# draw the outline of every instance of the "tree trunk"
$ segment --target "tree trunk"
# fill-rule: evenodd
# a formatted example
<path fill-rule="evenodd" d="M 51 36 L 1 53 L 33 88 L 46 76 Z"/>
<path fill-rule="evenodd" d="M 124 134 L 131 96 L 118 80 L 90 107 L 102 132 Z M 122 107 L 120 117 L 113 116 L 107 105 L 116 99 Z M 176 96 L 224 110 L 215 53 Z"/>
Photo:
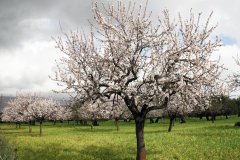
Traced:
<path fill-rule="evenodd" d="M 32 132 L 31 120 L 29 122 L 29 133 L 33 133 Z"/>
<path fill-rule="evenodd" d="M 42 136 L 42 119 L 40 122 L 40 136 Z"/>
<path fill-rule="evenodd" d="M 181 116 L 180 119 L 180 123 L 186 123 L 184 116 Z"/>
<path fill-rule="evenodd" d="M 217 116 L 214 115 L 212 115 L 211 119 L 213 124 L 216 118 L 215 117 Z"/>
<path fill-rule="evenodd" d="M 117 130 L 118 132 L 119 130 L 119 119 L 117 118 L 115 118 L 115 123 Z"/>
<path fill-rule="evenodd" d="M 154 122 L 153 118 L 150 118 L 150 124 L 154 123 Z"/>
<path fill-rule="evenodd" d="M 226 119 L 228 119 L 228 115 L 226 113 L 225 115 Z"/>
<path fill-rule="evenodd" d="M 93 119 L 92 121 L 92 125 L 95 126 L 99 126 L 98 121 L 97 119 Z"/>
<path fill-rule="evenodd" d="M 207 114 L 206 117 L 207 121 L 210 121 L 209 116 Z"/>
<path fill-rule="evenodd" d="M 175 117 L 171 116 L 170 119 L 169 125 L 168 132 L 171 132 L 172 128 L 174 124 L 174 121 Z"/>
<path fill-rule="evenodd" d="M 31 122 L 31 126 L 35 126 L 35 120 L 32 120 Z"/>
<path fill-rule="evenodd" d="M 81 120 L 79 121 L 80 125 L 84 125 L 84 124 L 83 120 Z"/>
<path fill-rule="evenodd" d="M 135 118 L 136 131 L 137 145 L 137 153 L 136 160 L 146 160 L 146 153 L 144 139 L 144 125 L 145 119 L 141 117 L 136 117 L 138 118 Z"/>
<path fill-rule="evenodd" d="M 157 120 L 156 118 L 155 123 L 158 123 L 160 118 L 161 117 L 157 117 Z"/>

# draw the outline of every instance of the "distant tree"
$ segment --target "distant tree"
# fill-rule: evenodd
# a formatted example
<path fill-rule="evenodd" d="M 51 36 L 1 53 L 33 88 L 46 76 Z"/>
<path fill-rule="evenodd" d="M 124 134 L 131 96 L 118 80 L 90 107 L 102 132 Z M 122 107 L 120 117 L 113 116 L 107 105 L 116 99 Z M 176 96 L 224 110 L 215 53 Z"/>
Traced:
<path fill-rule="evenodd" d="M 0 97 L 0 108 L 2 108 L 3 102 L 3 94 L 1 94 Z"/>
<path fill-rule="evenodd" d="M 236 112 L 239 118 L 240 116 L 240 97 L 236 98 L 238 99 L 235 99 L 236 108 Z"/>
<path fill-rule="evenodd" d="M 16 128 L 18 124 L 19 128 L 20 128 L 21 121 L 22 122 L 28 122 L 29 124 L 29 132 L 30 134 L 32 130 L 31 127 L 31 122 L 33 119 L 31 115 L 29 115 L 27 111 L 30 104 L 37 100 L 39 98 L 35 95 L 25 94 L 18 93 L 14 99 L 10 100 L 5 108 L 4 107 L 3 114 L 3 120 L 5 121 L 16 122 Z"/>
<path fill-rule="evenodd" d="M 176 94 L 176 95 L 172 97 L 172 101 L 169 102 L 168 106 L 165 110 L 169 118 L 169 125 L 168 132 L 171 132 L 172 128 L 174 124 L 174 120 L 178 117 L 180 117 L 183 123 L 185 122 L 184 117 L 185 116 L 193 111 L 193 107 L 189 107 L 192 105 L 193 106 L 197 104 L 189 103 L 184 103 L 189 101 L 187 101 L 183 100 L 180 95 Z"/>
<path fill-rule="evenodd" d="M 42 134 L 42 124 L 44 120 L 47 120 L 54 119 L 57 117 L 61 117 L 63 113 L 60 113 L 62 110 L 60 105 L 55 101 L 51 99 L 45 99 L 40 97 L 35 94 L 34 95 L 28 94 L 17 94 L 16 98 L 10 101 L 8 104 L 4 109 L 3 114 L 3 121 L 7 121 L 16 122 L 17 125 L 18 123 L 20 128 L 20 122 L 28 122 L 29 124 L 29 133 L 33 132 L 32 131 L 31 124 L 33 120 L 38 120 L 40 123 L 40 137 Z"/>
<path fill-rule="evenodd" d="M 160 110 L 153 110 L 149 112 L 146 116 L 146 117 L 150 119 L 150 123 L 155 123 L 153 122 L 158 123 L 159 119 L 163 117 L 163 109 L 158 109 Z M 156 120 L 155 121 L 152 119 L 156 118 Z"/>
<path fill-rule="evenodd" d="M 240 86 L 240 72 L 235 72 L 237 73 L 232 73 L 234 74 L 230 76 L 230 82 L 231 82 L 230 86 L 231 86 L 233 90 L 239 90 Z M 237 102 L 238 110 L 238 117 L 240 117 L 240 107 L 239 98 L 235 101 Z M 240 59 L 238 56 L 237 58 L 235 58 L 236 63 L 240 68 Z"/>
<path fill-rule="evenodd" d="M 3 95 L 1 93 L 0 98 L 0 122 L 2 122 L 2 111 L 1 110 L 3 106 Z"/>
<path fill-rule="evenodd" d="M 163 11 L 163 17 L 155 23 L 151 21 L 151 14 L 146 11 L 147 5 L 138 7 L 130 2 L 127 6 L 120 0 L 117 7 L 112 6 L 104 7 L 105 11 L 100 11 L 98 5 L 93 6 L 93 11 L 97 26 L 91 26 L 92 30 L 88 37 L 85 33 L 73 32 L 64 35 L 67 37 L 56 40 L 57 46 L 65 55 L 60 60 L 58 64 L 58 70 L 54 79 L 59 85 L 67 87 L 62 92 L 74 93 L 75 98 L 84 103 L 90 101 L 109 99 L 113 102 L 117 100 L 117 95 L 123 99 L 125 104 L 134 117 L 136 129 L 137 149 L 137 154 L 136 159 L 141 160 L 146 159 L 146 154 L 144 138 L 144 124 L 147 113 L 154 110 L 166 108 L 174 95 L 178 95 L 188 103 L 197 103 L 200 99 L 199 93 L 203 86 L 213 85 L 220 75 L 219 65 L 214 61 L 210 60 L 212 53 L 221 45 L 218 37 L 214 40 L 209 38 L 215 27 L 209 27 L 209 21 L 211 14 L 204 25 L 200 24 L 200 15 L 196 16 L 190 12 L 190 18 L 183 21 L 180 15 L 178 19 L 172 20 L 167 9 Z M 188 107 L 194 107 L 189 105 Z"/>
<path fill-rule="evenodd" d="M 41 98 L 37 100 L 30 104 L 28 108 L 27 113 L 28 114 L 36 120 L 39 121 L 40 125 L 40 136 L 42 136 L 42 125 L 45 119 L 46 120 L 55 120 L 59 118 L 60 119 L 59 117 L 63 116 L 61 107 L 55 100 L 51 99 L 45 99 Z"/>

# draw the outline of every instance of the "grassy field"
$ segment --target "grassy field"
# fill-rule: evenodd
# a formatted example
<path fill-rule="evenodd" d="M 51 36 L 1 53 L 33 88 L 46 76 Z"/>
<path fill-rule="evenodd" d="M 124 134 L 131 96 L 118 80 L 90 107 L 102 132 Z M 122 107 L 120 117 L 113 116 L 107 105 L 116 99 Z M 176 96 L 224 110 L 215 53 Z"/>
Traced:
<path fill-rule="evenodd" d="M 23 160 L 108 160 L 135 159 L 136 147 L 134 122 L 120 122 L 120 130 L 116 131 L 113 121 L 108 121 L 104 122 L 100 122 L 100 126 L 95 127 L 91 130 L 90 126 L 75 126 L 72 124 L 68 125 L 66 122 L 64 125 L 58 123 L 54 127 L 52 123 L 45 123 L 43 130 L 43 137 L 38 136 L 39 127 L 37 123 L 33 128 L 33 134 L 28 134 L 28 125 L 23 125 L 20 129 L 16 129 L 14 124 L 0 124 L 0 136 L 4 136 L 17 154 L 18 159 Z M 162 120 L 157 124 L 150 124 L 147 120 L 145 127 L 145 140 L 147 152 L 147 158 L 150 160 L 173 159 L 181 159 L 185 160 L 189 159 L 194 160 L 204 159 L 219 160 L 240 160 L 240 127 L 234 127 L 234 123 L 240 120 L 240 118 L 233 116 L 228 120 L 218 117 L 214 123 L 205 120 L 193 119 L 187 119 L 187 123 L 181 125 L 177 120 L 171 133 L 167 133 L 168 123 L 168 119 Z"/>

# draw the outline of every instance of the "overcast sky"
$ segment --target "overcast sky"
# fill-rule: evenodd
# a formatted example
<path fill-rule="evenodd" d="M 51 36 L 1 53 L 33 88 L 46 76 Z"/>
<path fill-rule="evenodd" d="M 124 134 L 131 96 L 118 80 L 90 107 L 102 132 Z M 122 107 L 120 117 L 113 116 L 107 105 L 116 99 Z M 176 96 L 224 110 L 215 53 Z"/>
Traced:
<path fill-rule="evenodd" d="M 54 75 L 54 70 L 56 65 L 55 61 L 62 55 L 55 48 L 55 44 L 52 37 L 61 36 L 60 25 L 66 32 L 80 28 L 89 28 L 88 20 L 92 21 L 91 4 L 92 0 L 0 0 L 0 94 L 9 95 L 13 95 L 19 91 L 28 91 L 35 92 L 50 93 L 52 89 L 56 89 L 56 84 L 49 79 L 48 75 Z M 203 19 L 207 17 L 212 10 L 214 12 L 212 20 L 212 24 L 218 24 L 218 28 L 212 33 L 219 36 L 225 45 L 220 48 L 218 52 L 221 56 L 221 61 L 228 70 L 228 73 L 238 70 L 233 59 L 240 51 L 240 13 L 239 8 L 240 4 L 240 0 L 233 0 L 229 1 L 225 0 L 149 0 L 148 9 L 153 11 L 153 16 L 161 15 L 164 8 L 169 9 L 171 15 L 176 16 L 180 13 L 187 17 L 191 8 L 194 13 L 203 12 Z M 113 0 L 94 0 L 100 2 L 108 2 L 113 3 Z M 143 3 L 143 0 L 137 0 L 137 3 Z"/>

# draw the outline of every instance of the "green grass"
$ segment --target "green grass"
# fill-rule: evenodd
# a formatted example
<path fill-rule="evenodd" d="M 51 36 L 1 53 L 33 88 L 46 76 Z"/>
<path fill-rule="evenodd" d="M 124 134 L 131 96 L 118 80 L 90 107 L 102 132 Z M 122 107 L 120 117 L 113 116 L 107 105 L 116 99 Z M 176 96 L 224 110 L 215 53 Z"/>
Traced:
<path fill-rule="evenodd" d="M 46 123 L 43 127 L 43 137 L 38 136 L 39 127 L 37 123 L 33 128 L 33 134 L 28 134 L 28 125 L 23 125 L 20 129 L 16 129 L 14 124 L 0 124 L 0 135 L 4 136 L 15 149 L 17 153 L 17 157 L 21 160 L 86 160 L 119 160 L 123 159 L 127 160 L 131 159 L 135 159 L 136 149 L 134 122 L 120 122 L 120 130 L 116 131 L 113 121 L 106 121 L 95 127 L 91 130 L 90 126 L 75 126 L 72 124 L 68 125 L 66 122 L 63 126 L 59 123 L 55 126 L 50 123 Z M 240 127 L 234 127 L 234 123 L 240 119 L 234 116 L 227 120 L 219 117 L 214 123 L 205 120 L 193 119 L 187 119 L 187 123 L 181 124 L 177 121 L 171 133 L 167 133 L 168 123 L 168 119 L 162 120 L 157 124 L 150 124 L 147 120 L 145 127 L 145 140 L 147 152 L 147 157 L 149 160 L 174 159 L 181 159 L 185 160 L 189 159 L 194 160 L 204 159 L 219 160 L 236 160 L 240 159 Z"/>
<path fill-rule="evenodd" d="M 1 136 L 0 137 L 0 160 L 15 160 L 16 158 L 16 153 L 11 145 L 9 145 L 5 138 Z"/>

